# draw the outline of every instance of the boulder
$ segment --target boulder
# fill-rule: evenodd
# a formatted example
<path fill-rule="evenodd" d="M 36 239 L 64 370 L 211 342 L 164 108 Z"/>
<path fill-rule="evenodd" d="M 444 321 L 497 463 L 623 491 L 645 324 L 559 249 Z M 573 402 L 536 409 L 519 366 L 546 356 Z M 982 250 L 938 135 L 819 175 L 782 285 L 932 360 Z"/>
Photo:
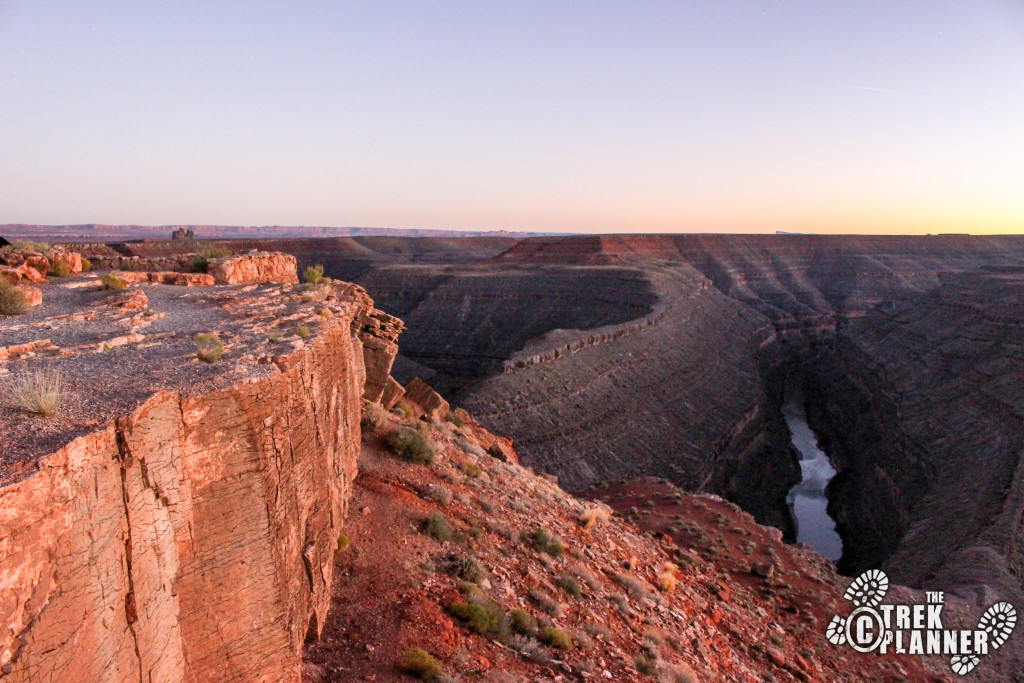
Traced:
<path fill-rule="evenodd" d="M 70 275 L 78 274 L 82 272 L 82 258 L 80 253 L 67 251 L 60 249 L 52 249 L 46 252 L 46 255 L 49 260 L 49 266 L 53 266 L 57 264 L 62 264 L 66 265 Z"/>
<path fill-rule="evenodd" d="M 405 393 L 405 389 L 392 377 L 388 376 L 380 402 L 383 407 L 387 410 L 391 410 L 398 401 Z"/>
<path fill-rule="evenodd" d="M 419 378 L 414 378 L 405 388 L 404 398 L 408 401 L 413 403 L 421 409 L 425 415 L 442 421 L 449 413 L 449 403 Z"/>
<path fill-rule="evenodd" d="M 208 271 L 213 277 L 216 284 L 227 284 L 298 283 L 296 260 L 294 256 L 280 252 L 251 251 L 245 254 L 209 260 Z"/>
<path fill-rule="evenodd" d="M 42 292 L 40 288 L 28 285 L 18 285 L 13 288 L 22 293 L 28 305 L 32 307 L 42 304 Z"/>

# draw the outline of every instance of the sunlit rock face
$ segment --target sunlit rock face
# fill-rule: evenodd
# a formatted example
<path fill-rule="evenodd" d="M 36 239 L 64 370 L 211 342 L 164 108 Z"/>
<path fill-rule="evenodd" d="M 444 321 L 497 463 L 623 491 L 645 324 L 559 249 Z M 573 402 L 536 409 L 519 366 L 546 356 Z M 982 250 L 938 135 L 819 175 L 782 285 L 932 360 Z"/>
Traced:
<path fill-rule="evenodd" d="M 306 301 L 307 292 L 275 285 L 185 288 L 143 281 L 121 292 L 101 292 L 92 277 L 41 285 L 59 318 L 42 310 L 0 321 L 0 336 L 15 343 L 47 330 L 45 344 L 7 344 L 0 367 L 15 374 L 26 364 L 46 362 L 65 374 L 66 400 L 52 419 L 28 417 L 5 405 L 0 421 L 0 661 L 5 681 L 299 681 L 302 643 L 320 634 L 329 604 L 333 563 L 360 452 L 360 405 L 368 387 L 384 386 L 401 322 L 378 311 L 363 289 L 342 282 L 316 289 L 316 301 Z M 197 361 L 194 334 L 213 329 L 227 342 L 224 356 L 212 364 Z M 304 338 L 290 333 L 298 324 L 308 327 Z"/>

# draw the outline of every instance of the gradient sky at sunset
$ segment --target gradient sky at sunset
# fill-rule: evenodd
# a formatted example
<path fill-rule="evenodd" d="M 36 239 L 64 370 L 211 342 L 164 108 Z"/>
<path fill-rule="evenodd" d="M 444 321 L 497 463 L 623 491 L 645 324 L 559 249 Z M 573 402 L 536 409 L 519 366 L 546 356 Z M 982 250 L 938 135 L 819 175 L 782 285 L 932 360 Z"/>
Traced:
<path fill-rule="evenodd" d="M 1024 232 L 1024 3 L 1019 0 L 616 2 L 188 2 L 0 0 L 0 223 L 268 224 L 564 231 Z"/>

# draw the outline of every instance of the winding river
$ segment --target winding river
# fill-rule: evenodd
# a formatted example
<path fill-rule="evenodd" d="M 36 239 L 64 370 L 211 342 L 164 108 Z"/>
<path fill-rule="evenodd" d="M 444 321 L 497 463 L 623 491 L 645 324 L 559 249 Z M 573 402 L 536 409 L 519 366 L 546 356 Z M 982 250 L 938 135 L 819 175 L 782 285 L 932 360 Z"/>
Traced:
<path fill-rule="evenodd" d="M 788 501 L 797 525 L 797 541 L 806 544 L 833 562 L 838 561 L 842 553 L 842 542 L 835 529 L 835 523 L 826 510 L 827 502 L 825 487 L 836 472 L 825 453 L 818 447 L 817 439 L 807 422 L 802 396 L 788 396 L 782 410 L 792 436 L 792 443 L 800 454 L 802 481 L 789 490 Z"/>

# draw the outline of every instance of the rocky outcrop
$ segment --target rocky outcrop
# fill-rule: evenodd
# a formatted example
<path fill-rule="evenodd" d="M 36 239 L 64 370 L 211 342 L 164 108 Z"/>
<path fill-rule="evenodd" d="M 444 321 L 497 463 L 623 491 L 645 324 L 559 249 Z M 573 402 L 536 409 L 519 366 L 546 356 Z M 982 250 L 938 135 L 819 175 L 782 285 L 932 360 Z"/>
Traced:
<path fill-rule="evenodd" d="M 46 256 L 38 252 L 22 250 L 12 250 L 0 254 L 0 275 L 11 284 L 18 284 L 19 282 L 38 283 L 45 281 L 50 264 Z"/>
<path fill-rule="evenodd" d="M 247 253 L 223 258 L 211 259 L 208 266 L 208 271 L 213 277 L 216 284 L 298 283 L 295 257 L 281 252 L 265 252 L 253 251 Z"/>
<path fill-rule="evenodd" d="M 415 405 L 423 415 L 436 420 L 443 420 L 449 412 L 449 403 L 419 378 L 415 378 L 405 386 L 404 398 Z"/>
<path fill-rule="evenodd" d="M 69 275 L 75 275 L 82 272 L 82 258 L 80 253 L 68 251 L 61 249 L 55 248 L 45 252 L 51 268 L 59 265 L 63 267 Z"/>
<path fill-rule="evenodd" d="M 333 317 L 320 323 L 315 337 L 291 345 L 265 366 L 238 366 L 242 378 L 189 390 L 157 390 L 131 412 L 30 459 L 15 463 L 0 485 L 0 668 L 6 681 L 299 681 L 302 642 L 320 634 L 329 604 L 333 562 L 359 456 L 359 411 L 367 377 L 361 349 L 374 333 L 365 320 L 383 321 L 377 331 L 394 335 L 400 324 L 379 313 L 361 288 L 337 286 L 332 292 Z"/>

